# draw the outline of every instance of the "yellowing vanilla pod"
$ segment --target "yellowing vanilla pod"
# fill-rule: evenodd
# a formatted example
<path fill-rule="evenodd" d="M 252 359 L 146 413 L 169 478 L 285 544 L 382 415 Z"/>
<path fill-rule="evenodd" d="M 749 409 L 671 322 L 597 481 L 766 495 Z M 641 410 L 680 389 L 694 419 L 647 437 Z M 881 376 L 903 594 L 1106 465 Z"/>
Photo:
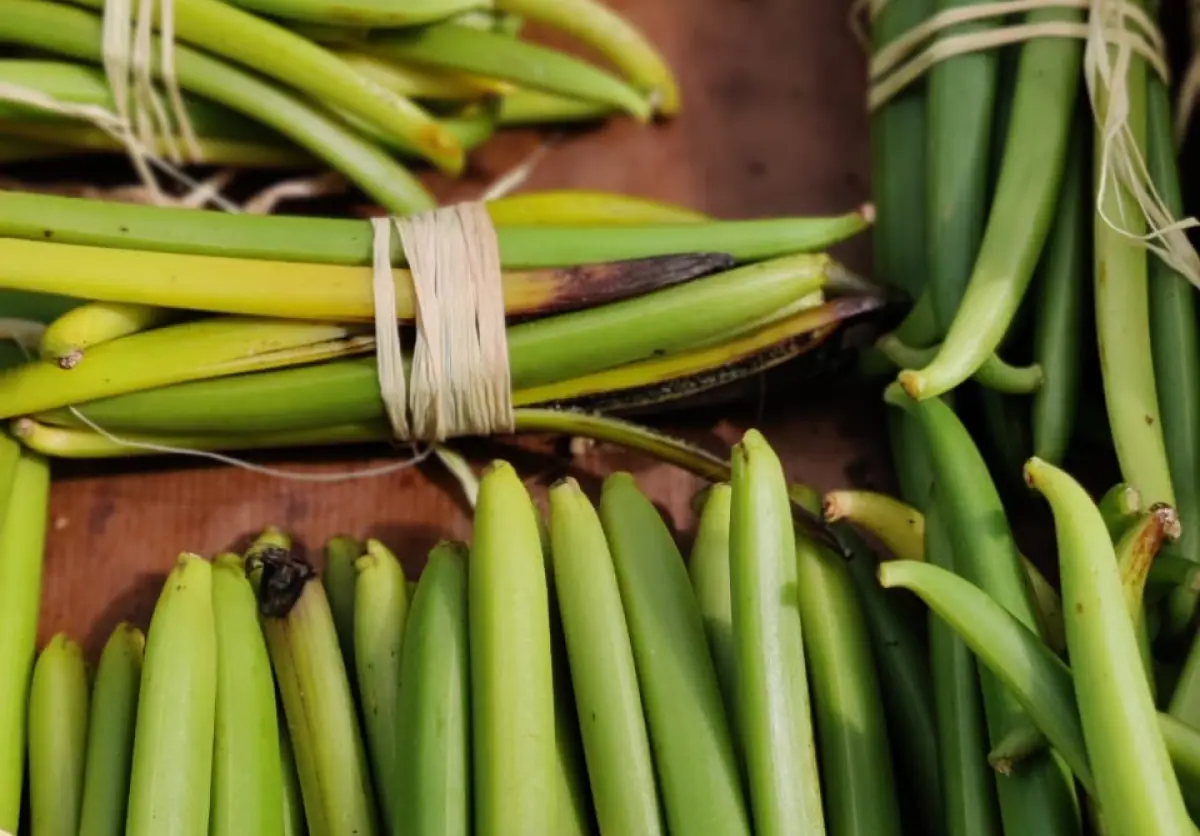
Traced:
<path fill-rule="evenodd" d="M 277 529 L 268 529 L 245 556 L 257 589 L 261 623 L 282 702 L 299 777 L 308 829 L 312 836 L 333 836 L 345 833 L 368 836 L 381 833 L 366 752 L 329 605 L 321 581 L 309 565 L 291 553 L 290 539 Z"/>
<path fill-rule="evenodd" d="M 517 836 L 553 832 L 557 802 L 554 695 L 551 654 L 548 592 L 540 537 L 535 509 L 515 470 L 508 463 L 495 461 L 481 478 L 468 579 L 473 739 L 475 831 L 480 836 Z"/>

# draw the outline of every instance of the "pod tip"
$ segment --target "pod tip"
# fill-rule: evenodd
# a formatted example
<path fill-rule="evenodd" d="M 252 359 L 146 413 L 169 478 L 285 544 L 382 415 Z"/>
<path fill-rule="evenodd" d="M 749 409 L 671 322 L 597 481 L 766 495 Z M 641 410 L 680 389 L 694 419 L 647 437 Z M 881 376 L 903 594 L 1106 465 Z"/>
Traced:
<path fill-rule="evenodd" d="M 826 522 L 836 522 L 845 518 L 845 511 L 842 500 L 842 492 L 835 491 L 826 494 L 822 501 L 822 514 Z"/>
<path fill-rule="evenodd" d="M 866 202 L 859 208 L 859 213 L 867 224 L 873 224 L 876 219 L 876 210 L 875 205 L 871 202 Z"/>
<path fill-rule="evenodd" d="M 907 395 L 914 400 L 921 400 L 928 387 L 927 381 L 921 372 L 912 370 L 906 370 L 901 372 L 897 379 L 900 386 Z"/>
<path fill-rule="evenodd" d="M 1024 480 L 1029 487 L 1036 489 L 1041 474 L 1047 463 L 1036 455 L 1027 460 L 1023 468 L 1023 476 Z"/>
<path fill-rule="evenodd" d="M 1163 535 L 1169 540 L 1174 541 L 1179 539 L 1182 534 L 1182 525 L 1178 513 L 1174 507 L 1166 503 L 1156 503 L 1150 506 L 1149 510 L 1156 518 L 1161 528 Z"/>

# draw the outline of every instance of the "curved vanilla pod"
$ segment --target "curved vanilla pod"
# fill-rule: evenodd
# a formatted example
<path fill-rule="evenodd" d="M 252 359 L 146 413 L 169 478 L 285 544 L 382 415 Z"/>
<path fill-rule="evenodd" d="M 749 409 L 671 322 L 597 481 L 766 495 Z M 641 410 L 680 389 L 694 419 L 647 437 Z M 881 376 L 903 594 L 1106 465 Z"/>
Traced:
<path fill-rule="evenodd" d="M 174 323 L 184 316 L 180 311 L 144 305 L 94 302 L 77 307 L 50 323 L 43 334 L 38 350 L 42 358 L 58 361 L 60 365 L 68 368 L 76 365 L 90 347 L 149 329 Z"/>
<path fill-rule="evenodd" d="M 991 355 L 972 376 L 977 383 L 996 392 L 1010 394 L 1027 394 L 1039 392 L 1044 379 L 1043 369 L 1036 363 L 1025 366 L 1015 366 L 1006 362 L 998 355 Z M 926 348 L 912 347 L 902 342 L 894 332 L 883 336 L 876 342 L 875 347 L 890 362 L 901 369 L 920 367 L 932 360 L 938 349 L 937 345 Z"/>
<path fill-rule="evenodd" d="M 730 731 L 714 666 L 708 651 L 702 618 L 680 553 L 661 515 L 628 473 L 616 473 L 605 478 L 599 509 L 616 572 L 629 628 L 667 825 L 670 832 L 750 834 L 751 827 Z"/>
<path fill-rule="evenodd" d="M 81 647 L 63 634 L 54 636 L 40 654 L 34 669 L 29 698 L 29 760 L 31 831 L 39 836 L 74 836 L 78 833 L 85 764 L 85 750 L 87 738 L 89 685 Z"/>
<path fill-rule="evenodd" d="M 1116 611 L 1127 610 L 1120 571 L 1099 510 L 1084 488 L 1066 472 L 1035 458 L 1026 463 L 1026 481 L 1047 500 L 1054 515 L 1062 581 L 1067 637 L 1079 715 L 1096 786 L 1094 795 L 1103 812 L 1106 831 L 1118 836 L 1122 834 L 1194 832 L 1159 724 L 1152 694 L 1143 669 L 1132 619 L 1112 617 Z"/>
<path fill-rule="evenodd" d="M 970 377 L 1000 347 L 1027 289 L 1050 229 L 1064 169 L 1080 80 L 1081 40 L 1066 38 L 1046 38 L 1022 43 L 1007 136 L 992 204 L 967 287 L 935 359 L 922 368 L 903 371 L 899 380 L 912 397 L 923 400 L 944 394 Z M 1030 23 L 1082 22 L 1083 10 L 1053 7 L 1031 11 L 1025 18 Z"/>
<path fill-rule="evenodd" d="M 553 678 L 551 657 L 549 604 L 544 561 L 534 506 L 514 468 L 505 462 L 496 461 L 483 473 L 475 515 L 475 529 L 468 577 L 473 738 L 475 829 L 480 836 L 513 836 L 553 832 L 557 800 Z"/>
<path fill-rule="evenodd" d="M 239 836 L 252 833 L 264 836 L 283 836 L 284 793 L 275 686 L 266 644 L 259 622 L 255 592 L 246 575 L 244 559 L 236 554 L 221 554 L 214 559 L 212 573 L 212 602 L 216 625 L 217 649 L 217 696 L 210 836 Z"/>
<path fill-rule="evenodd" d="M 122 622 L 114 629 L 102 652 L 92 691 L 86 750 L 86 761 L 78 836 L 120 836 L 124 833 L 130 783 L 135 726 L 145 646 L 145 636 L 139 628 Z"/>
<path fill-rule="evenodd" d="M 603 55 L 622 72 L 632 85 L 649 98 L 654 111 L 669 116 L 678 115 L 682 106 L 679 88 L 667 62 L 654 46 L 636 27 L 598 0 L 496 0 L 497 7 L 526 19 L 536 21 L 562 30 Z"/>
<path fill-rule="evenodd" d="M 552 570 L 576 710 L 579 716 L 589 784 L 601 832 L 653 834 L 663 833 L 654 767 L 630 638 L 612 559 L 599 518 L 589 499 L 573 479 L 567 479 L 550 490 L 550 523 Z"/>
<path fill-rule="evenodd" d="M 396 789 L 399 785 L 398 766 L 399 731 L 404 719 L 399 712 L 399 699 L 403 643 L 409 602 L 405 573 L 397 557 L 379 540 L 371 539 L 366 542 L 366 553 L 355 561 L 357 575 L 354 608 L 354 641 L 359 703 L 377 796 L 380 800 L 385 834 L 397 832 L 405 815 L 396 807 Z"/>
<path fill-rule="evenodd" d="M 17 834 L 21 808 L 24 772 L 28 689 L 34 664 L 49 497 L 49 464 L 37 454 L 20 450 L 10 438 L 0 433 L 0 609 L 0 739 L 7 742 L 0 750 L 0 829 Z"/>
<path fill-rule="evenodd" d="M 197 555 L 182 554 L 168 576 L 155 607 L 147 637 L 136 721 L 126 829 L 126 836 L 205 836 L 209 833 L 213 755 L 217 693 L 217 638 L 212 596 L 212 569 L 210 563 Z"/>
<path fill-rule="evenodd" d="M 246 563 L 257 590 L 260 620 L 283 706 L 300 782 L 308 831 L 313 836 L 332 836 L 343 833 L 371 836 L 381 833 L 364 742 L 361 735 L 353 699 L 324 588 L 312 567 L 291 552 L 291 539 L 276 529 L 267 529 L 246 554 Z"/>
<path fill-rule="evenodd" d="M 393 805 L 405 824 L 392 832 L 421 836 L 468 836 L 471 828 L 470 699 L 470 664 L 468 646 L 467 585 L 468 548 L 463 544 L 441 542 L 431 551 L 412 598 L 403 646 L 397 715 L 400 719 L 396 749 L 395 784 L 385 790 L 395 794 Z"/>
<path fill-rule="evenodd" d="M 841 490 L 827 493 L 823 501 L 823 516 L 829 522 L 845 520 L 861 527 L 879 540 L 895 559 L 924 561 L 927 547 L 925 540 L 925 518 L 923 514 L 907 504 L 885 494 L 869 491 Z M 1028 589 L 1034 600 L 1038 622 L 1045 635 L 1047 643 L 1058 652 L 1066 646 L 1063 633 L 1061 600 L 1057 592 L 1033 562 L 1022 555 L 1020 559 L 1025 575 Z"/>

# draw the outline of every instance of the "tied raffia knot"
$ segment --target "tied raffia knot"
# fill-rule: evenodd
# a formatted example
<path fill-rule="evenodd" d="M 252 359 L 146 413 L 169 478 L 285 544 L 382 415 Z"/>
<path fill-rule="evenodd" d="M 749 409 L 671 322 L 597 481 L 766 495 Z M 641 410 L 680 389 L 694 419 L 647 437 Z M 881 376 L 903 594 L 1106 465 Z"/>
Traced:
<path fill-rule="evenodd" d="M 380 391 L 394 435 L 403 440 L 442 441 L 451 437 L 512 432 L 514 422 L 500 259 L 496 232 L 483 202 L 470 202 L 404 218 L 373 218 L 374 241 L 373 282 Z M 399 235 L 413 281 L 416 334 L 411 363 L 406 371 L 396 319 L 396 295 L 391 263 L 391 232 L 394 226 Z"/>

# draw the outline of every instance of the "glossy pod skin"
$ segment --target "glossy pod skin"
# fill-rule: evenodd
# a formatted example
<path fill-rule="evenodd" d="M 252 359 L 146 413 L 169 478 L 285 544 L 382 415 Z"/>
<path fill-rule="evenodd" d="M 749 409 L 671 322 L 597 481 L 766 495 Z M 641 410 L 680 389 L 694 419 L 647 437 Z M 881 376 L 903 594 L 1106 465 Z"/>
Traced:
<path fill-rule="evenodd" d="M 82 649 L 62 633 L 52 638 L 40 655 L 34 669 L 29 698 L 29 765 L 32 832 L 47 836 L 73 836 L 78 833 L 84 777 L 88 717 L 89 687 Z"/>
<path fill-rule="evenodd" d="M 653 762 L 632 648 L 615 570 L 598 514 L 577 483 L 569 478 L 550 490 L 550 529 L 553 576 L 577 715 L 579 716 L 589 784 L 601 832 L 659 834 L 663 832 Z"/>
<path fill-rule="evenodd" d="M 552 832 L 556 812 L 554 699 L 547 583 L 535 509 L 515 470 L 506 462 L 494 462 L 481 479 L 468 579 L 470 662 L 474 775 L 475 832 L 481 836 L 513 836 Z"/>
<path fill-rule="evenodd" d="M 818 744 L 818 755 L 824 782 L 824 802 L 828 812 L 829 832 L 846 836 L 899 836 L 903 830 L 881 691 L 867 633 L 866 621 L 852 577 L 843 557 L 799 534 L 796 538 L 797 595 L 809 668 Z M 814 511 L 819 501 L 815 492 L 810 492 L 808 507 Z"/>
<path fill-rule="evenodd" d="M 612 555 L 629 628 L 668 831 L 750 834 L 751 825 L 714 664 L 708 650 L 703 623 L 680 552 L 660 514 L 627 472 L 606 477 L 598 508 Z"/>
<path fill-rule="evenodd" d="M 755 832 L 769 835 L 789 833 L 792 826 L 806 833 L 825 833 L 826 827 L 809 695 L 810 687 L 799 601 L 787 592 L 798 587 L 797 549 L 782 466 L 762 434 L 751 429 L 733 449 L 731 486 L 730 575 L 733 635 L 738 676 L 737 685 L 738 728 L 743 744 Z"/>
<path fill-rule="evenodd" d="M 995 788 L 988 763 L 983 756 L 988 747 L 987 726 L 984 715 L 978 671 L 973 654 L 966 645 L 941 618 L 931 611 L 929 629 L 929 650 L 934 676 L 942 783 L 945 792 L 946 833 L 964 836 L 997 836 L 1001 833 Z M 955 571 L 955 557 L 936 497 L 931 500 L 926 518 L 925 559 L 929 564 L 951 571 Z"/>
<path fill-rule="evenodd" d="M 157 601 L 148 632 L 136 721 L 126 829 L 126 836 L 208 836 L 210 823 L 211 788 L 217 693 L 217 639 L 212 597 L 212 564 L 197 555 L 183 554 L 170 574 Z"/>
<path fill-rule="evenodd" d="M 106 642 L 96 673 L 91 700 L 79 836 L 121 836 L 124 832 L 128 799 L 134 732 L 146 638 L 141 630 L 127 623 L 120 623 Z"/>
<path fill-rule="evenodd" d="M 420 836 L 467 836 L 470 830 L 470 697 L 467 607 L 467 549 L 463 544 L 441 543 L 432 550 L 412 600 L 402 656 L 398 714 L 407 720 L 399 725 L 396 763 L 395 808 L 406 824 L 404 832 Z"/>

